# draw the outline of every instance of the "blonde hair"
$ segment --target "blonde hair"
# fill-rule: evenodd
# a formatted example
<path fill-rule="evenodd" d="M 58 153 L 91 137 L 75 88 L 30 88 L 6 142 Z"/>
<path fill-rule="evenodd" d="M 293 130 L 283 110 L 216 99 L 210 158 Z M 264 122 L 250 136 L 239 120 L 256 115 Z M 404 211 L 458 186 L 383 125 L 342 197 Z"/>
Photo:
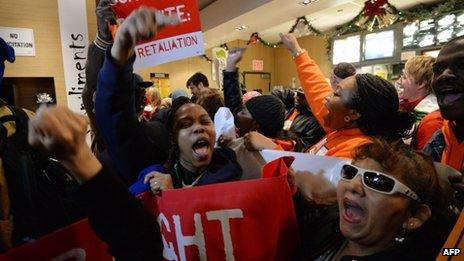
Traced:
<path fill-rule="evenodd" d="M 422 55 L 420 56 L 416 56 L 411 58 L 406 62 L 404 71 L 411 76 L 414 80 L 416 84 L 424 84 L 430 92 L 431 91 L 431 87 L 433 76 L 433 65 L 436 59 L 430 56 Z"/>
<path fill-rule="evenodd" d="M 149 101 L 149 102 L 153 107 L 157 107 L 160 106 L 161 102 L 161 95 L 158 89 L 159 88 L 154 87 L 150 87 L 149 89 L 148 87 L 146 94 L 147 92 L 147 97 Z"/>

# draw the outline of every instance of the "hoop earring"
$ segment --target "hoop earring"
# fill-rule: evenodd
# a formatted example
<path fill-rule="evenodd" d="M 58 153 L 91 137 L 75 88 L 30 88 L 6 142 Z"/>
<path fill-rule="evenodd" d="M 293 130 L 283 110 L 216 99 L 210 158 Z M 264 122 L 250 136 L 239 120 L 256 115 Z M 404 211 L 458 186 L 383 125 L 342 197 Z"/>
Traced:
<path fill-rule="evenodd" d="M 348 123 L 352 120 L 351 119 L 349 116 L 345 116 L 344 119 L 345 122 Z"/>

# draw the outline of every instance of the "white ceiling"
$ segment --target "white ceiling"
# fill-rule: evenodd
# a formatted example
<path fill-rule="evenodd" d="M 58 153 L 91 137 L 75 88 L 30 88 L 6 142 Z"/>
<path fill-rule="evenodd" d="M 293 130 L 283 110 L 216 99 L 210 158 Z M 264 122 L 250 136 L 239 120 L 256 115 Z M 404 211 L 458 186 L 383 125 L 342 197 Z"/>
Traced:
<path fill-rule="evenodd" d="M 199 10 L 202 10 L 203 9 L 212 3 L 216 1 L 217 0 L 199 0 L 198 2 L 199 6 Z"/>
<path fill-rule="evenodd" d="M 309 19 L 313 19 L 312 25 L 322 31 L 330 29 L 343 24 L 351 20 L 362 10 L 365 0 L 320 0 L 312 4 L 305 6 L 298 4 L 303 0 L 200 0 L 199 5 L 204 7 L 201 11 L 202 24 L 206 46 L 208 48 L 238 39 L 247 40 L 253 32 L 259 32 L 261 37 L 266 40 L 271 42 L 278 41 L 278 33 L 283 32 L 287 32 L 295 22 L 297 17 L 305 16 Z M 407 9 L 422 3 L 444 2 L 444 0 L 390 0 L 389 2 L 394 5 L 399 9 Z M 242 25 L 247 26 L 247 29 L 242 31 L 236 31 L 235 28 Z"/>

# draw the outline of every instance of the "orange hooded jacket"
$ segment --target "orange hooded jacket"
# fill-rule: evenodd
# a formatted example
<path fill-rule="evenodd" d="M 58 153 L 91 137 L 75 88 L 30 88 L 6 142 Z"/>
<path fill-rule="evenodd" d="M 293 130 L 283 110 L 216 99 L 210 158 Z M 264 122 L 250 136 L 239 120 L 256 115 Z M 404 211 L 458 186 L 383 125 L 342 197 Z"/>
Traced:
<path fill-rule="evenodd" d="M 315 61 L 310 58 L 306 51 L 294 59 L 297 69 L 298 76 L 308 102 L 313 113 L 328 135 L 317 144 L 310 148 L 307 152 L 314 154 L 347 158 L 352 158 L 354 149 L 360 145 L 371 142 L 371 138 L 362 133 L 359 128 L 355 128 L 340 130 L 333 130 L 324 124 L 324 116 L 328 114 L 328 110 L 325 106 L 325 98 L 333 93 L 333 91 L 330 85 L 326 80 Z"/>

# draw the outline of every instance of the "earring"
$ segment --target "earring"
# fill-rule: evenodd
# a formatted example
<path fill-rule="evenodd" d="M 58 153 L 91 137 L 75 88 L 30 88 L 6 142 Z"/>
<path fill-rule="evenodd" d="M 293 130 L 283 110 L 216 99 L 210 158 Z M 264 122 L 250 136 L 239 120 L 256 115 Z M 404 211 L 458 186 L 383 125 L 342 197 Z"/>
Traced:
<path fill-rule="evenodd" d="M 414 228 L 414 224 L 412 221 L 409 225 L 410 230 L 413 230 Z"/>
<path fill-rule="evenodd" d="M 345 122 L 348 123 L 352 120 L 351 119 L 349 116 L 345 116 L 344 119 Z"/>
<path fill-rule="evenodd" d="M 402 232 L 400 232 L 400 234 L 394 239 L 396 244 L 402 244 L 404 242 L 407 231 L 406 228 L 403 228 Z"/>

